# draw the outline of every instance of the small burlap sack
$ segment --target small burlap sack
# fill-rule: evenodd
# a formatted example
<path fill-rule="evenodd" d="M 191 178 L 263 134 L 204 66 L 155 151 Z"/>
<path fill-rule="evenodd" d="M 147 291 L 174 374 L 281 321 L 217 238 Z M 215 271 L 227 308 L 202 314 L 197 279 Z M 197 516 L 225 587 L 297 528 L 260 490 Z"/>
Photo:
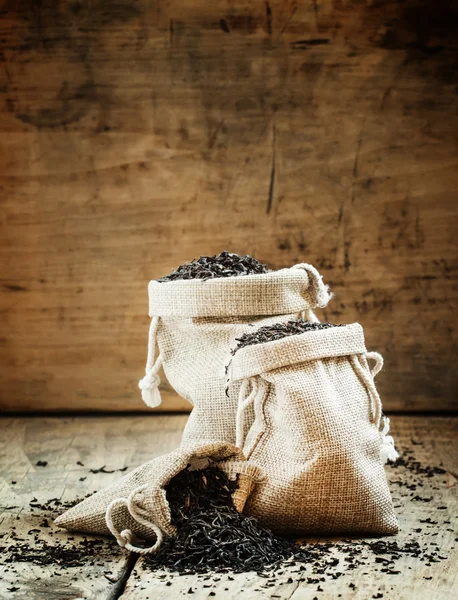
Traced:
<path fill-rule="evenodd" d="M 382 357 L 375 353 L 367 353 L 362 326 L 356 324 L 311 331 L 273 341 L 243 347 L 236 351 L 229 368 L 230 381 L 242 382 L 237 415 L 237 446 L 242 447 L 249 462 L 261 468 L 267 478 L 258 485 L 246 505 L 245 512 L 259 518 L 260 522 L 278 533 L 295 535 L 328 532 L 366 532 L 384 534 L 396 533 L 398 527 L 383 465 L 387 458 L 397 458 L 392 438 L 388 435 L 388 422 L 382 419 L 380 398 L 372 378 L 382 367 Z M 245 411 L 250 405 L 254 406 L 255 419 L 248 432 L 244 417 Z M 376 360 L 372 372 L 366 361 L 370 358 Z"/>
<path fill-rule="evenodd" d="M 145 463 L 112 485 L 86 499 L 67 511 L 56 519 L 56 525 L 71 530 L 89 533 L 106 534 L 112 533 L 120 545 L 128 550 L 143 554 L 152 553 L 158 550 L 165 535 L 173 535 L 176 529 L 171 522 L 171 515 L 164 488 L 170 480 L 187 467 L 203 469 L 213 464 L 225 472 L 230 479 L 238 481 L 238 488 L 233 495 L 234 505 L 240 513 L 243 509 L 246 501 L 260 477 L 260 471 L 257 466 L 248 464 L 235 446 L 225 443 L 209 443 L 200 445 L 190 445 L 185 449 L 181 448 Z M 147 548 L 135 546 L 136 536 L 155 541 L 153 545 Z"/>
<path fill-rule="evenodd" d="M 238 398 L 237 385 L 226 393 L 225 367 L 230 357 L 230 348 L 235 338 L 254 328 L 282 320 L 287 321 L 302 314 L 307 320 L 318 321 L 311 309 L 326 306 L 331 296 L 316 269 L 309 264 L 300 264 L 293 267 L 268 273 L 206 280 L 188 280 L 164 282 L 150 281 L 149 286 L 149 314 L 152 318 L 150 330 L 146 374 L 139 384 L 146 404 L 157 407 L 160 403 L 158 370 L 163 366 L 167 379 L 175 391 L 194 406 L 184 431 L 182 444 L 204 440 L 235 441 L 235 420 Z M 160 353 L 155 359 L 156 338 Z"/>

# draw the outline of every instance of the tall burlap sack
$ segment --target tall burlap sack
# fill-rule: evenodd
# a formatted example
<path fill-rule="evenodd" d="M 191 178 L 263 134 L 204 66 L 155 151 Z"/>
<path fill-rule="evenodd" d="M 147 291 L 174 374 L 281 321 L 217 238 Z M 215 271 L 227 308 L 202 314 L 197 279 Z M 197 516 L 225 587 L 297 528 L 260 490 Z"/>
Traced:
<path fill-rule="evenodd" d="M 227 443 L 210 443 L 190 445 L 185 449 L 180 448 L 168 454 L 156 458 L 142 465 L 112 485 L 84 500 L 57 518 L 55 522 L 58 526 L 74 531 L 102 534 L 113 534 L 120 545 L 128 550 L 143 554 L 154 552 L 158 550 L 165 535 L 173 535 L 176 529 L 171 522 L 171 514 L 164 487 L 177 475 L 189 465 L 193 468 L 203 469 L 213 464 L 226 473 L 230 480 L 237 478 L 238 488 L 233 494 L 233 503 L 240 513 L 243 509 L 246 501 L 260 477 L 260 469 L 246 462 L 243 456 L 235 446 Z M 144 548 L 136 545 L 136 536 L 148 540 L 155 540 L 154 545 Z"/>
<path fill-rule="evenodd" d="M 397 458 L 392 438 L 388 435 L 388 423 L 383 421 L 380 400 L 373 378 L 382 366 L 382 357 L 375 353 L 367 353 L 362 326 L 356 324 L 306 332 L 278 340 L 239 348 L 232 359 L 229 372 L 232 382 L 242 382 L 237 417 L 237 441 L 250 463 L 263 469 L 266 479 L 258 485 L 244 511 L 259 518 L 262 525 L 269 527 L 278 533 L 295 535 L 328 532 L 365 532 L 383 534 L 396 533 L 398 527 L 383 465 L 387 458 Z M 248 405 L 254 405 L 255 420 L 248 432 L 243 416 Z M 376 363 L 371 372 L 367 358 L 374 358 Z"/>
<path fill-rule="evenodd" d="M 235 441 L 235 419 L 238 397 L 236 385 L 227 394 L 225 368 L 230 357 L 230 349 L 234 339 L 255 327 L 292 319 L 302 314 L 307 320 L 318 321 L 311 309 L 326 306 L 331 296 L 316 269 L 309 264 L 299 264 L 293 267 L 268 273 L 206 280 L 182 280 L 167 282 L 150 281 L 149 286 L 149 314 L 151 318 L 146 374 L 140 384 L 144 401 L 150 406 L 160 405 L 158 370 L 163 366 L 167 379 L 175 391 L 194 406 L 184 431 L 182 444 L 203 440 Z M 156 337 L 160 353 L 155 360 L 155 347 Z"/>

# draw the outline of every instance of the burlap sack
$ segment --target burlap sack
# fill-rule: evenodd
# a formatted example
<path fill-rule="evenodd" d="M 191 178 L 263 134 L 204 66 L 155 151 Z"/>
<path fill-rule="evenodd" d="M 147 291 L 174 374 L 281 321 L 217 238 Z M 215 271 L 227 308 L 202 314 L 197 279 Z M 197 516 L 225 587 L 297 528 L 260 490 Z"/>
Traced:
<path fill-rule="evenodd" d="M 201 469 L 213 464 L 225 472 L 232 481 L 237 477 L 238 488 L 233 495 L 234 505 L 240 513 L 243 509 L 246 501 L 260 477 L 260 471 L 257 466 L 248 464 L 235 446 L 225 443 L 209 443 L 200 445 L 190 445 L 185 449 L 181 448 L 145 463 L 112 485 L 86 499 L 57 518 L 56 525 L 71 530 L 89 533 L 106 534 L 112 533 L 120 545 L 131 551 L 143 554 L 158 551 L 164 535 L 174 535 L 175 529 L 171 522 L 171 515 L 164 488 L 170 480 L 188 466 Z M 136 536 L 149 540 L 156 540 L 153 545 L 145 548 L 136 546 Z"/>
<path fill-rule="evenodd" d="M 305 263 L 293 267 L 263 274 L 203 280 L 189 280 L 165 282 L 150 281 L 149 286 L 149 314 L 152 319 L 150 331 L 146 374 L 140 385 L 144 401 L 152 407 L 160 404 L 158 372 L 162 364 L 169 382 L 179 395 L 188 400 L 194 407 L 184 431 L 182 444 L 203 440 L 221 440 L 233 443 L 235 439 L 235 419 L 238 397 L 237 385 L 226 394 L 225 368 L 230 357 L 230 349 L 234 339 L 254 327 L 292 319 L 302 314 L 307 320 L 318 321 L 311 309 L 326 306 L 331 296 L 315 268 Z M 160 352 L 159 357 L 155 360 L 155 343 L 156 337 Z"/>
<path fill-rule="evenodd" d="M 375 353 L 367 353 L 362 326 L 356 324 L 308 332 L 265 343 L 242 347 L 235 354 L 230 365 L 231 381 L 244 382 L 240 390 L 239 409 L 237 415 L 237 443 L 251 464 L 261 467 L 267 479 L 256 487 L 244 511 L 259 518 L 262 524 L 281 534 L 304 534 L 328 532 L 366 532 L 384 534 L 396 533 L 398 527 L 383 466 L 385 458 L 396 458 L 392 437 L 386 436 L 388 424 L 383 423 L 380 398 L 372 378 L 382 367 L 382 357 Z M 248 432 L 244 420 L 244 413 L 248 405 L 254 405 L 255 420 Z M 371 372 L 366 358 L 375 358 L 376 364 Z"/>

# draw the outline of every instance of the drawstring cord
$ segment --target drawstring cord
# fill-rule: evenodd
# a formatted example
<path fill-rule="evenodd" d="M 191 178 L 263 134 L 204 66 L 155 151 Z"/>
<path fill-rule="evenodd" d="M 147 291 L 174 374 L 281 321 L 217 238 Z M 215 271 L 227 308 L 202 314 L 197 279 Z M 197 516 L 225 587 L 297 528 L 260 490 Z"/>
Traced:
<path fill-rule="evenodd" d="M 383 367 L 384 361 L 382 355 L 376 352 L 368 352 L 365 354 L 365 358 L 370 360 L 374 360 L 375 362 L 375 366 L 370 369 L 370 373 L 373 378 L 380 372 Z"/>
<path fill-rule="evenodd" d="M 353 354 L 350 359 L 355 369 L 361 380 L 368 390 L 372 402 L 371 407 L 372 419 L 377 428 L 380 432 L 381 438 L 381 457 L 384 465 L 388 460 L 394 461 L 400 456 L 395 448 L 393 437 L 388 435 L 389 429 L 389 419 L 382 415 L 382 407 L 381 400 L 375 385 L 374 378 L 383 367 L 383 357 L 379 354 L 375 352 L 369 352 L 364 355 L 358 356 Z M 371 359 L 375 361 L 374 367 L 370 369 L 366 359 Z"/>
<path fill-rule="evenodd" d="M 263 420 L 263 406 L 267 397 L 266 390 L 266 381 L 261 377 L 255 376 L 243 380 L 240 390 L 238 404 L 236 419 L 236 445 L 244 454 L 248 460 L 253 448 L 245 450 L 244 447 L 246 441 L 245 430 L 245 412 L 251 404 L 254 410 L 254 415 L 255 423 L 259 419 Z M 251 385 L 251 390 L 248 392 Z"/>
<path fill-rule="evenodd" d="M 142 492 L 146 488 L 145 484 L 134 489 L 127 498 L 118 498 L 112 501 L 108 506 L 106 510 L 105 520 L 108 528 L 117 541 L 119 545 L 129 551 L 142 555 L 152 554 L 158 551 L 163 541 L 163 533 L 159 527 L 147 519 L 148 513 L 137 504 L 134 499 L 136 495 Z M 156 541 L 154 545 L 150 547 L 142 548 L 134 545 L 135 535 L 129 528 L 119 532 L 113 522 L 113 514 L 116 508 L 125 506 L 134 520 L 145 527 L 153 531 L 156 537 Z"/>
<path fill-rule="evenodd" d="M 311 296 L 312 304 L 312 308 L 316 307 L 323 308 L 327 306 L 333 295 L 329 290 L 328 286 L 324 284 L 321 274 L 318 271 L 314 266 L 306 263 L 301 263 L 293 266 L 293 268 L 305 270 L 309 278 L 309 287 L 306 291 Z"/>
<path fill-rule="evenodd" d="M 380 429 L 381 413 L 381 399 L 376 389 L 372 374 L 362 363 L 360 357 L 357 355 L 352 355 L 350 359 L 362 382 L 368 390 L 371 401 L 371 419 L 378 429 Z"/>
<path fill-rule="evenodd" d="M 258 390 L 257 378 L 253 377 L 243 380 L 240 388 L 238 406 L 236 416 L 236 445 L 242 452 L 243 448 L 245 423 L 245 411 L 255 400 Z M 247 396 L 247 394 L 251 384 L 251 390 Z"/>
<path fill-rule="evenodd" d="M 139 387 L 141 390 L 142 398 L 146 405 L 152 408 L 159 406 L 161 403 L 161 398 L 159 390 L 160 379 L 157 374 L 162 365 L 162 355 L 159 355 L 157 359 L 155 359 L 155 355 L 156 337 L 159 324 L 159 317 L 155 316 L 151 321 L 148 338 L 148 351 L 145 376 L 139 381 Z"/>

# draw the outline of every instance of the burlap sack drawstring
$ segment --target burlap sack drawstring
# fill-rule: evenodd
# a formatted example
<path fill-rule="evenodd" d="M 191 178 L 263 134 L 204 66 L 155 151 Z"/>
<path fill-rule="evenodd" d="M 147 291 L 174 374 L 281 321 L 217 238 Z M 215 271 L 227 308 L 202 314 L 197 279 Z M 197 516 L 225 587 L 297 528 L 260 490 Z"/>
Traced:
<path fill-rule="evenodd" d="M 367 365 L 362 362 L 361 355 L 351 355 L 350 360 L 355 370 L 361 381 L 367 388 L 371 402 L 370 406 L 371 412 L 371 420 L 376 426 L 378 428 L 380 427 L 381 413 L 381 400 L 374 383 L 373 376 Z M 383 362 L 382 356 L 378 355 Z"/>
<path fill-rule="evenodd" d="M 238 406 L 236 416 L 236 445 L 241 451 L 245 441 L 245 413 L 250 405 L 254 405 L 255 419 L 258 415 L 256 399 L 260 394 L 264 395 L 264 386 L 262 381 L 257 377 L 251 377 L 251 378 L 244 380 L 240 388 Z M 251 386 L 251 392 L 247 392 Z"/>
<path fill-rule="evenodd" d="M 137 505 L 134 499 L 136 495 L 142 492 L 147 486 L 143 485 L 134 489 L 127 498 L 118 498 L 113 500 L 107 507 L 105 517 L 106 523 L 108 528 L 117 541 L 119 545 L 127 550 L 141 555 L 145 555 L 157 552 L 162 544 L 163 538 L 163 534 L 160 528 L 146 518 L 146 512 Z M 129 528 L 119 532 L 113 522 L 113 513 L 119 506 L 126 506 L 130 514 L 137 522 L 153 531 L 156 537 L 156 541 L 154 545 L 149 547 L 143 548 L 136 546 L 132 543 L 135 538 L 134 534 Z"/>
<path fill-rule="evenodd" d="M 162 365 L 162 357 L 161 353 L 155 361 L 156 336 L 159 324 L 159 317 L 155 316 L 151 321 L 148 338 L 148 351 L 145 376 L 139 381 L 139 387 L 141 390 L 142 398 L 146 405 L 152 408 L 159 406 L 161 403 L 161 398 L 159 390 L 160 379 L 157 374 Z"/>
<path fill-rule="evenodd" d="M 400 456 L 395 448 L 393 437 L 388 435 L 389 431 L 389 418 L 382 416 L 382 407 L 381 400 L 374 382 L 374 378 L 383 367 L 383 358 L 378 352 L 368 352 L 363 355 L 358 356 L 354 355 L 350 357 L 353 367 L 363 383 L 367 388 L 372 401 L 371 406 L 372 420 L 381 434 L 381 458 L 384 465 L 388 460 L 394 461 Z M 375 360 L 375 365 L 371 370 L 368 364 L 367 359 Z"/>
<path fill-rule="evenodd" d="M 373 360 L 375 361 L 375 365 L 370 370 L 371 376 L 374 378 L 380 372 L 383 367 L 384 361 L 382 355 L 376 352 L 366 352 L 364 356 L 365 356 L 366 359 Z"/>
<path fill-rule="evenodd" d="M 321 308 L 325 308 L 333 296 L 333 294 L 329 291 L 329 287 L 323 283 L 322 276 L 314 266 L 306 263 L 301 263 L 291 267 L 294 269 L 301 269 L 306 271 L 312 284 L 307 291 L 311 297 L 312 305 Z M 318 323 L 318 319 L 315 316 L 314 321 Z M 308 311 L 303 311 L 308 315 Z"/>
<path fill-rule="evenodd" d="M 235 444 L 237 448 L 242 448 L 244 428 L 244 416 L 246 408 L 251 404 L 257 392 L 256 378 L 249 378 L 242 382 L 239 393 L 238 405 L 236 415 L 236 439 Z M 251 391 L 247 394 L 248 390 L 251 385 Z"/>

